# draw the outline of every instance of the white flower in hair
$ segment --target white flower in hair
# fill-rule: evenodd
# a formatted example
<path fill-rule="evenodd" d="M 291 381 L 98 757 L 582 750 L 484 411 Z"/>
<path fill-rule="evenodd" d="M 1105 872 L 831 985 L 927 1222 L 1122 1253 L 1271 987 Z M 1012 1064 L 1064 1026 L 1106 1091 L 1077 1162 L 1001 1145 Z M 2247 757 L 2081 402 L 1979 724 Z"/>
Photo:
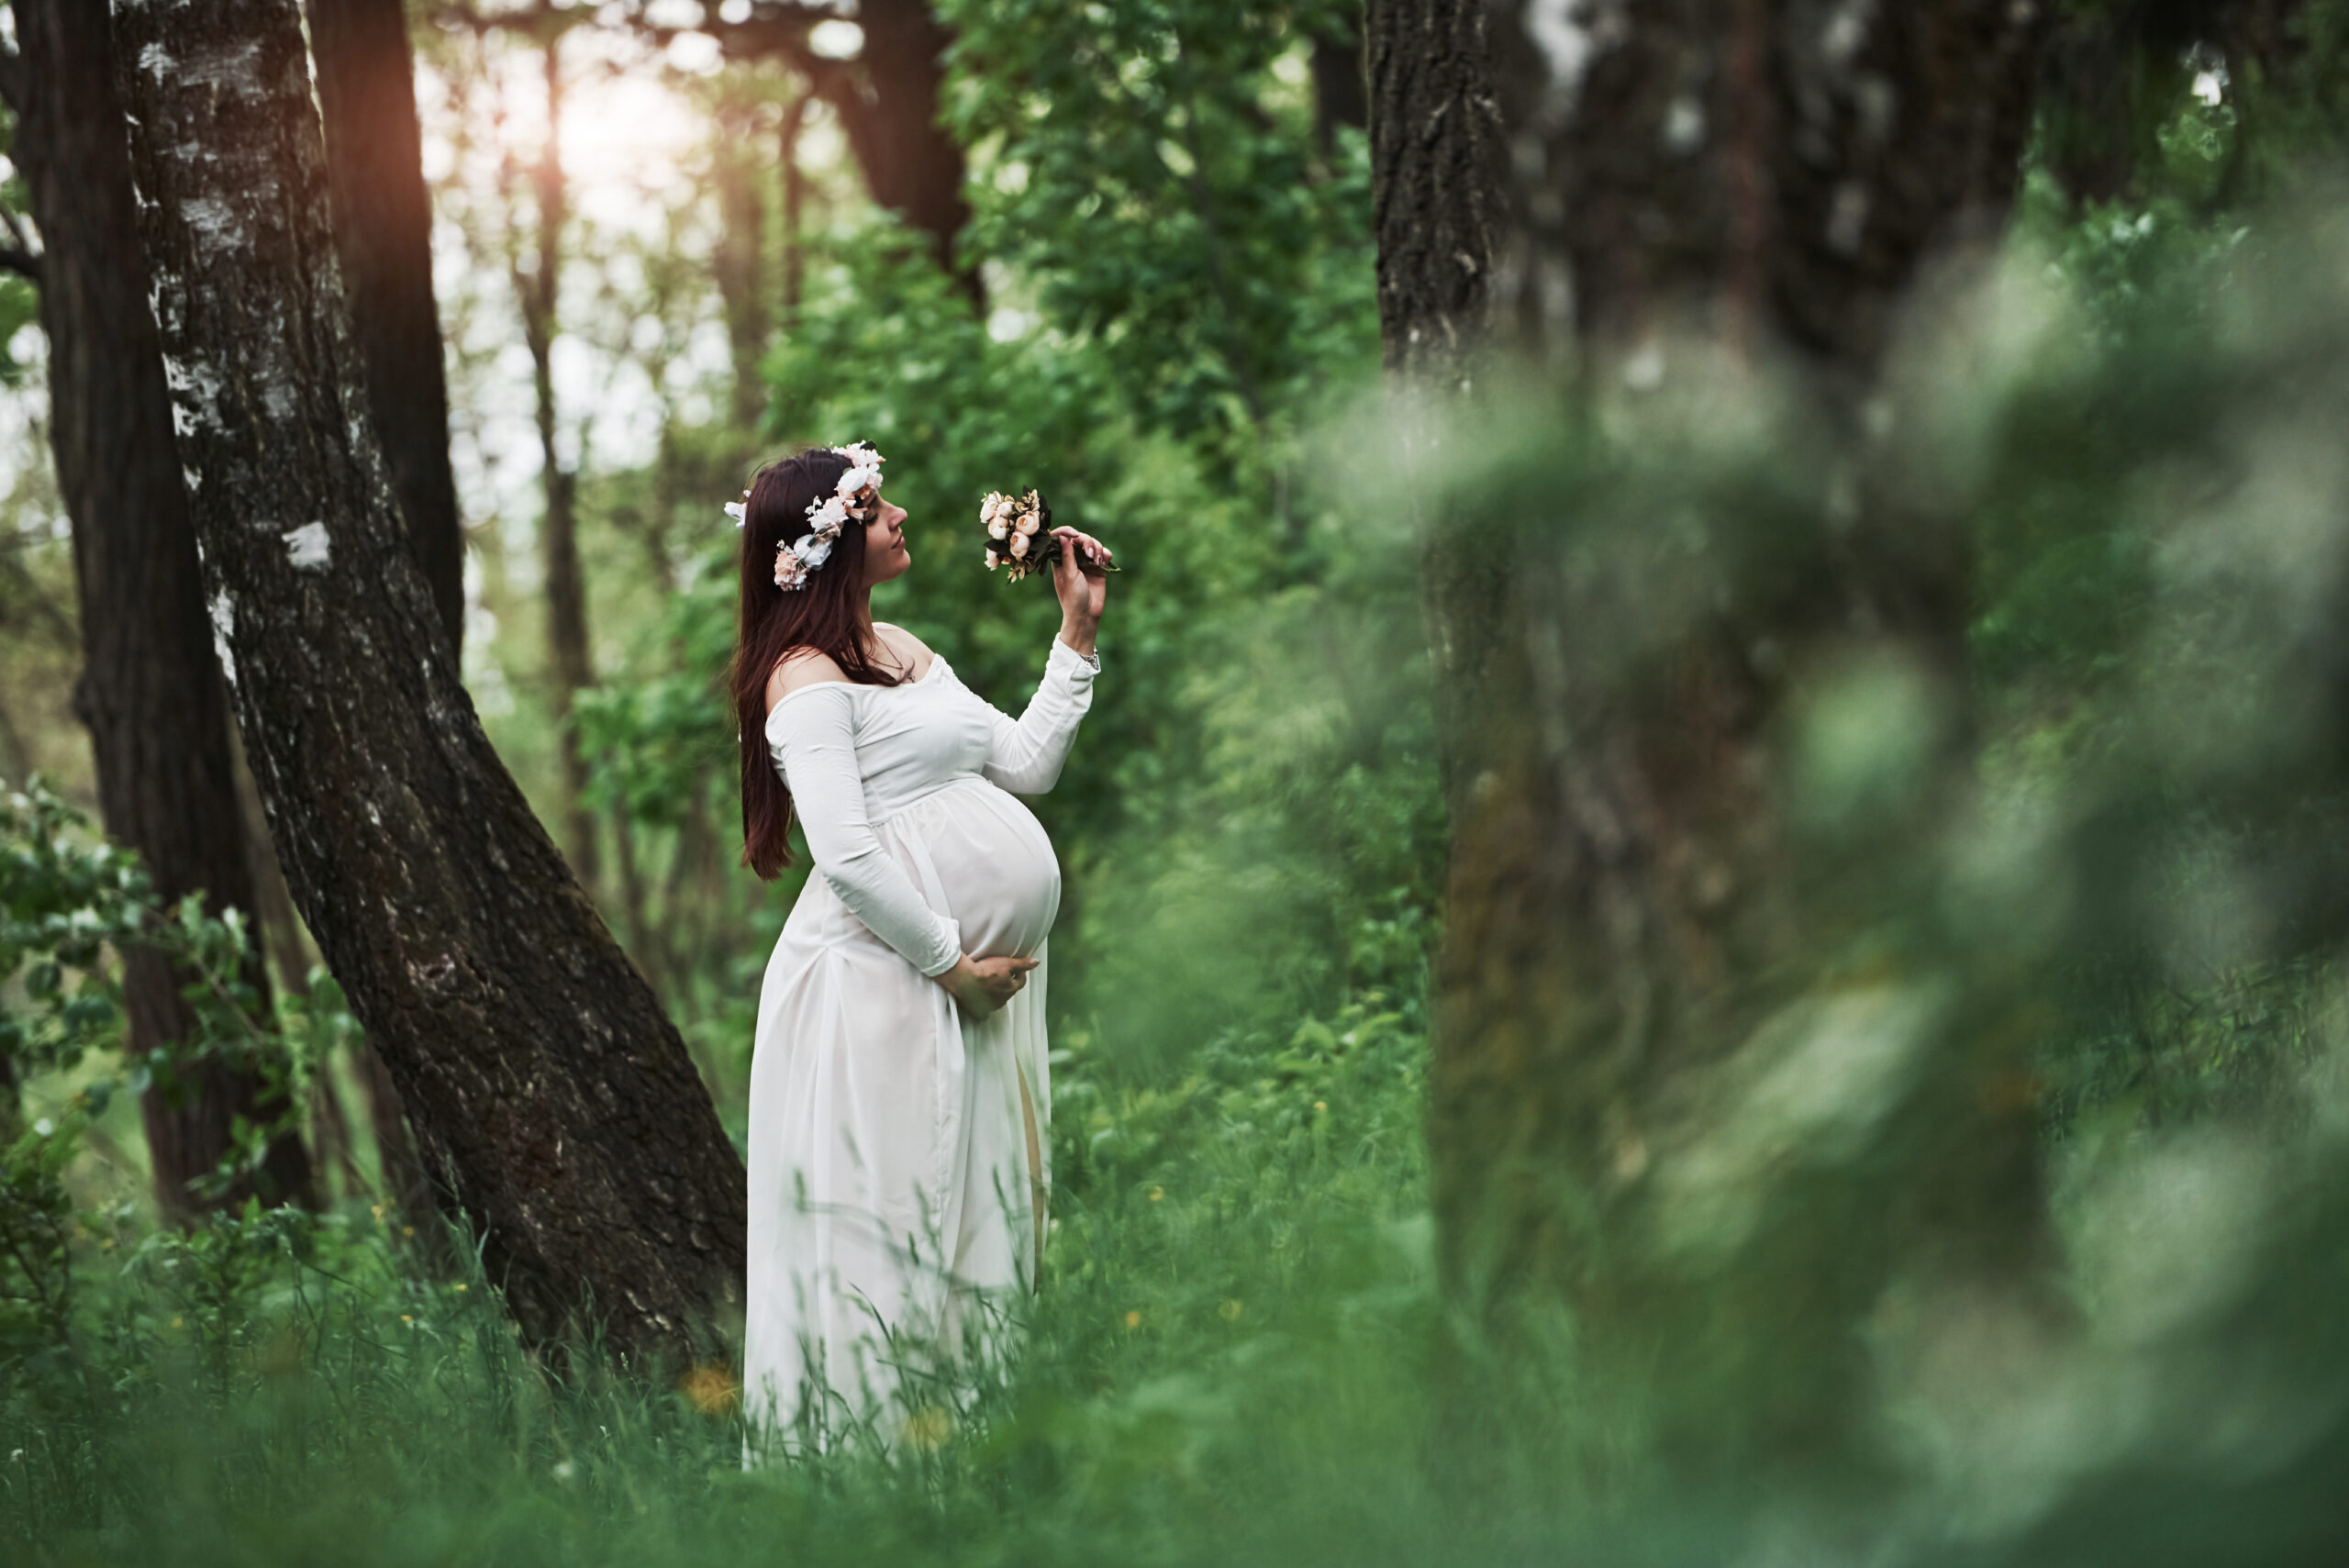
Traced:
<path fill-rule="evenodd" d="M 731 502 L 725 505 L 724 509 L 727 516 L 732 519 L 733 525 L 738 529 L 745 526 L 746 517 L 745 504 L 741 502 Z"/>
<path fill-rule="evenodd" d="M 850 464 L 831 495 L 809 503 L 805 513 L 809 528 L 805 536 L 778 547 L 774 578 L 777 587 L 790 593 L 805 587 L 809 573 L 828 562 L 836 539 L 850 521 L 869 522 L 878 500 L 883 458 L 869 442 L 829 449 Z M 745 523 L 745 506 L 740 504 L 730 504 L 725 508 L 739 528 Z M 745 504 L 751 493 L 744 491 Z"/>

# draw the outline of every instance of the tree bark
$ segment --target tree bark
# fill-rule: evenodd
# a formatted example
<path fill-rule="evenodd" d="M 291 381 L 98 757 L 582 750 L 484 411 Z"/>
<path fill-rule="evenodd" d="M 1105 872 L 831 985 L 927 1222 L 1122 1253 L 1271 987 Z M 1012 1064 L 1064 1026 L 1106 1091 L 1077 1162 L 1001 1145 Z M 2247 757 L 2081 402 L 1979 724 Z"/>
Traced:
<path fill-rule="evenodd" d="M 956 258 L 956 241 L 971 213 L 963 191 L 966 170 L 963 150 L 939 122 L 944 55 L 953 35 L 933 16 L 926 0 L 862 0 L 857 16 L 864 33 L 862 84 L 845 83 L 826 96 L 840 114 L 853 154 L 875 202 L 900 214 L 912 228 L 928 237 L 935 259 L 975 298 L 980 291 L 976 272 Z"/>
<path fill-rule="evenodd" d="M 444 1170 L 526 1334 L 542 1344 L 598 1325 L 611 1349 L 636 1359 L 686 1356 L 716 1348 L 715 1319 L 740 1299 L 744 1175 L 681 1041 L 496 758 L 459 680 L 453 652 L 411 552 L 372 430 L 333 257 L 320 130 L 311 107 L 296 0 L 214 0 L 204 6 L 126 6 L 117 16 L 114 57 L 129 113 L 142 229 L 215 635 L 292 891 L 359 1018 L 388 1064 L 436 1173 Z"/>
<path fill-rule="evenodd" d="M 209 639 L 160 352 L 148 312 L 123 116 L 111 75 L 106 9 L 77 0 L 16 0 L 23 102 L 15 150 L 47 248 L 39 306 L 50 349 L 51 437 L 61 495 L 72 521 L 85 666 L 76 701 L 92 734 L 103 819 L 110 838 L 138 852 L 163 900 L 202 892 L 213 911 L 255 907 L 234 783 L 227 711 L 209 657 Z M 177 1218 L 258 1195 L 270 1202 L 316 1203 L 312 1172 L 284 1092 L 253 1062 L 230 1057 L 200 1063 L 145 1094 L 142 1107 L 158 1202 Z M 132 1054 L 172 1049 L 187 1040 L 193 1020 L 180 992 L 188 980 L 150 949 L 125 954 L 125 993 Z M 232 1151 L 236 1121 L 279 1127 L 258 1170 L 209 1202 L 189 1189 Z M 245 977 L 254 987 L 260 1021 L 269 1021 L 268 980 L 256 949 Z"/>
<path fill-rule="evenodd" d="M 807 179 L 799 156 L 799 143 L 812 100 L 803 95 L 795 98 L 785 109 L 779 141 L 779 159 L 782 169 L 782 320 L 786 331 L 796 327 L 803 303 L 805 281 L 805 256 L 804 240 Z"/>
<path fill-rule="evenodd" d="M 1611 406 L 1676 380 L 1725 385 L 1778 366 L 1788 434 L 1850 488 L 1790 508 L 1761 485 L 1727 496 L 1665 488 L 1687 526 L 1658 527 L 1659 500 L 1561 461 L 1555 494 L 1435 532 L 1431 593 L 1454 815 L 1429 1129 L 1443 1282 L 1463 1319 L 1522 1348 L 1536 1312 L 1568 1306 L 1584 1405 L 1695 1470 L 1848 1460 L 1863 1447 L 1864 1324 L 1913 1290 L 2026 1301 L 2046 1246 L 2034 1129 L 2004 992 L 1964 972 L 1963 943 L 1938 925 L 1930 846 L 1969 797 L 1965 562 L 1957 522 L 1898 502 L 1866 472 L 1849 417 L 1924 258 L 1995 225 L 2014 186 L 2030 105 L 2031 8 L 1947 1 L 1841 9 L 1791 0 L 1635 0 L 1562 34 L 1554 18 L 1498 10 L 1480 87 L 1472 17 L 1451 0 L 1383 0 L 1371 10 L 1381 301 L 1388 359 L 1420 389 L 1478 384 L 1472 323 L 1481 305 L 1520 378 L 1579 366 L 1572 390 Z M 1898 787 L 1822 823 L 1798 791 L 1807 726 L 1882 697 L 1910 721 Z M 1507 161 L 1492 159 L 1485 100 L 1497 102 Z M 1881 1100 L 1836 1100 L 1876 1070 Z M 1440 172 L 1501 169 L 1497 188 Z M 1822 1097 L 1790 1109 L 1797 1083 Z"/>
<path fill-rule="evenodd" d="M 323 116 L 338 253 L 365 373 L 369 408 L 417 556 L 452 646 L 462 648 L 464 613 L 462 525 L 449 452 L 449 408 L 432 273 L 430 199 L 422 171 L 420 129 L 414 95 L 413 57 L 402 0 L 306 0 L 318 98 Z"/>
<path fill-rule="evenodd" d="M 720 231 L 711 266 L 727 327 L 732 375 L 732 422 L 743 430 L 754 428 L 767 400 L 761 370 L 773 328 L 773 302 L 767 287 L 764 242 L 767 208 L 762 188 L 763 170 L 751 138 L 757 104 L 739 97 L 720 102 L 716 114 L 715 169 Z"/>
<path fill-rule="evenodd" d="M 596 824 L 584 800 L 590 771 L 573 721 L 576 695 L 596 682 L 588 632 L 584 574 L 577 541 L 576 474 L 561 462 L 557 436 L 559 414 L 551 356 L 559 324 L 560 272 L 568 187 L 560 146 L 563 102 L 560 28 L 549 26 L 540 47 L 547 106 L 547 138 L 531 176 L 537 211 L 534 255 L 531 268 L 516 267 L 514 278 L 534 373 L 536 426 L 541 452 L 543 510 L 540 525 L 550 678 L 550 713 L 557 728 L 563 791 L 562 809 L 568 854 L 580 880 L 594 887 L 600 873 Z M 546 0 L 541 0 L 540 16 L 552 16 Z"/>

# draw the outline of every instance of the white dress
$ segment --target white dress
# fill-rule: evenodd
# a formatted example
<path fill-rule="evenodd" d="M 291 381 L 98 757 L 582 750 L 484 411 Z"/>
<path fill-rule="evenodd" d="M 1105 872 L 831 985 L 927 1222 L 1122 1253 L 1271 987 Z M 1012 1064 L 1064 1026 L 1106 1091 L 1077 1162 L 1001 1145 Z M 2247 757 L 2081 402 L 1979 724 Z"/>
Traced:
<path fill-rule="evenodd" d="M 788 1451 L 863 1429 L 889 1442 L 931 1404 L 929 1380 L 996 1338 L 1007 1300 L 1032 1287 L 1043 1238 L 1048 1085 L 1045 942 L 1060 900 L 1060 870 L 1042 826 L 1008 791 L 1042 794 L 1054 783 L 1091 696 L 1094 665 L 1055 639 L 1041 685 L 1016 723 L 968 690 L 941 657 L 919 680 L 894 688 L 825 682 L 785 694 L 767 717 L 764 735 L 803 824 L 815 864 L 764 973 L 750 1085 L 745 1410 L 763 1451 Z M 992 1017 L 973 1022 L 933 979 L 963 954 L 1037 957 L 1026 987 Z"/>

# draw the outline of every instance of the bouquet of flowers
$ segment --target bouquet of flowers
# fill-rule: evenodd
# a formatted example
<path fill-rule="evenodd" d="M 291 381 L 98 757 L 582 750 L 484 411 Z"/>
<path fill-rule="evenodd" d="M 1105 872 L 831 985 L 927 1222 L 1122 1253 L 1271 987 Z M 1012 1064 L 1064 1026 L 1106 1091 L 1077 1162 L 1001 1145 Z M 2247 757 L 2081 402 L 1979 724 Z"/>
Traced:
<path fill-rule="evenodd" d="M 988 570 L 1005 569 L 1008 579 L 1016 581 L 1045 568 L 1057 559 L 1062 543 L 1052 535 L 1052 509 L 1037 489 L 1031 488 L 1015 496 L 991 491 L 981 503 L 981 522 L 986 533 L 985 558 Z M 1118 571 L 1113 564 L 1103 562 L 1103 571 Z"/>
<path fill-rule="evenodd" d="M 1039 569 L 1052 558 L 1053 541 L 1050 533 L 1052 510 L 1038 490 L 1031 488 L 1016 497 L 990 491 L 981 504 L 981 521 L 987 537 L 985 558 L 989 571 L 1005 567 L 1008 580 L 1017 581 Z"/>

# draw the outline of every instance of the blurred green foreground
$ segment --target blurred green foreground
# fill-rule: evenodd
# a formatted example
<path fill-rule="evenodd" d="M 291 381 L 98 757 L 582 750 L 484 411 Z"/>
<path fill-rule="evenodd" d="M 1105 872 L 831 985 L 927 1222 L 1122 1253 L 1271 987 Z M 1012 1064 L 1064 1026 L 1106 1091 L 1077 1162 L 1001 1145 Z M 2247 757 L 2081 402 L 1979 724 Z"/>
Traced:
<path fill-rule="evenodd" d="M 1328 491 L 1274 561 L 1183 558 L 1172 519 L 1119 592 L 1163 578 L 1276 584 L 1183 620 L 1136 617 L 1134 659 L 1186 713 L 1179 748 L 1119 750 L 1116 714 L 1073 766 L 1115 772 L 1117 804 L 1069 806 L 1070 980 L 1057 1022 L 1054 1229 L 1023 1360 L 910 1414 L 896 1446 L 745 1473 L 725 1368 L 658 1390 L 600 1370 L 591 1346 L 557 1369 L 523 1352 L 488 1281 L 387 1209 L 257 1210 L 187 1232 L 153 1229 L 89 1163 L 117 1077 L 102 947 L 144 920 L 135 873 L 44 795 L 16 797 L 0 847 L 0 996 L 10 1059 L 31 1066 L 0 1193 L 0 1558 L 37 1563 L 1396 1562 L 2318 1563 L 2349 1545 L 2349 1050 L 2341 955 L 2349 927 L 2349 200 L 2306 185 L 2270 213 L 2211 219 L 2183 201 L 2072 215 L 2035 186 L 2018 236 L 1987 277 L 1920 310 L 1872 419 L 1910 484 L 1965 515 L 1974 540 L 1980 806 L 1934 847 L 1942 924 L 2036 996 L 2028 1095 L 2043 1126 L 2060 1262 L 2043 1332 L 1954 1325 L 1923 1361 L 1883 1357 L 1869 1469 L 1818 1481 L 1687 1480 L 1648 1446 L 1638 1409 L 1577 1396 L 1597 1377 L 1619 1390 L 1641 1370 L 1582 1366 L 1564 1313 L 1502 1356 L 1438 1296 L 1422 1120 L 1442 838 L 1413 551 L 1375 410 L 1303 439 Z M 1586 428 L 1560 414 L 1481 433 L 1448 493 L 1573 563 L 1609 517 L 1699 531 L 1832 502 L 1759 382 L 1674 389 Z M 1817 694 L 1792 755 L 1825 852 L 1909 764 L 1903 689 L 1858 679 Z M 1735 1168 L 1823 1160 L 1873 1112 L 1847 1081 L 1798 1080 L 1755 1096 L 1709 1152 Z M 657 798 L 659 689 L 617 687 L 600 710 L 614 792 Z M 759 950 L 670 994 L 698 1044 L 741 1037 Z M 295 1073 L 330 1073 L 350 1026 L 322 984 L 284 1022 Z M 210 973 L 233 977 L 238 933 L 184 913 L 171 938 Z M 888 403 L 833 410 L 888 443 Z M 1029 648 L 1007 633 L 967 654 L 1013 668 Z M 952 450 L 907 474 L 956 493 Z M 934 290 L 860 320 L 952 310 Z"/>

